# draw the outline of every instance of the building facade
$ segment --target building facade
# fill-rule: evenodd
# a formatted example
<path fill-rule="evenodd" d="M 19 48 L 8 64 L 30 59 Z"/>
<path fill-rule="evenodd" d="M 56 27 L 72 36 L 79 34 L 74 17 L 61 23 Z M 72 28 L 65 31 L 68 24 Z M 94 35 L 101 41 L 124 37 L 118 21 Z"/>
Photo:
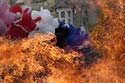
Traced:
<path fill-rule="evenodd" d="M 54 16 L 58 17 L 59 19 L 64 21 L 68 23 L 69 21 L 69 23 L 73 23 L 75 25 L 79 27 L 81 26 L 85 26 L 86 28 L 87 29 L 88 29 L 95 24 L 98 18 L 98 12 L 99 10 L 96 5 L 96 0 L 22 0 L 25 2 L 23 3 L 32 7 L 32 9 L 36 10 L 40 10 L 41 5 L 44 8 L 46 8 L 50 10 Z"/>
<path fill-rule="evenodd" d="M 59 9 L 56 9 L 57 15 L 59 19 L 59 20 L 64 21 L 64 22 L 73 24 L 73 12 L 71 8 L 63 8 Z"/>
<path fill-rule="evenodd" d="M 66 17 L 66 22 L 70 22 L 79 27 L 84 26 L 85 26 L 88 31 L 90 27 L 91 28 L 95 23 L 96 25 L 96 23 L 98 19 L 98 15 L 100 10 L 98 8 L 96 4 L 96 0 L 55 0 L 55 6 L 54 6 L 56 10 L 57 14 L 60 19 L 64 20 L 64 17 Z M 71 11 L 71 17 L 69 18 L 73 18 L 69 20 L 68 13 L 66 13 L 67 9 Z"/>

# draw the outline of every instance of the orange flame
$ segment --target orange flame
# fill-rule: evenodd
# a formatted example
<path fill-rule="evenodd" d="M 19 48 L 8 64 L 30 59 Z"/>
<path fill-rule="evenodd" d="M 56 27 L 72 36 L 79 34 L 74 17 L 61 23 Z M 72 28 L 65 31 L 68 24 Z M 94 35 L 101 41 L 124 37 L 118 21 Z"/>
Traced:
<path fill-rule="evenodd" d="M 75 57 L 80 54 L 73 52 L 68 53 L 63 50 L 55 46 L 55 41 L 53 42 L 50 40 L 55 38 L 54 36 L 50 35 L 40 35 L 38 34 L 33 37 L 28 37 L 30 38 L 16 41 L 7 40 L 3 38 L 0 38 L 0 82 L 3 83 L 125 83 L 125 45 L 124 47 L 125 41 L 125 36 L 124 38 L 125 32 L 125 12 L 124 5 L 125 1 L 123 0 L 104 0 L 104 2 L 102 6 L 100 3 L 100 8 L 102 9 L 102 13 L 101 14 L 98 22 L 94 29 L 91 33 L 91 40 L 94 46 L 99 50 L 101 55 L 104 57 L 100 59 L 94 64 L 89 68 L 85 69 L 79 62 L 79 60 L 78 60 L 74 62 L 74 57 Z"/>

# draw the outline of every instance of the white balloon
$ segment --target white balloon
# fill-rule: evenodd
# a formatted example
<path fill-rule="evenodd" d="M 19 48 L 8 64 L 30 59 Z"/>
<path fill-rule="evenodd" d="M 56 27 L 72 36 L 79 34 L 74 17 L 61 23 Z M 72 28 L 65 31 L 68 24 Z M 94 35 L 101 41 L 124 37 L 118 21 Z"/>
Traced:
<path fill-rule="evenodd" d="M 50 33 L 55 33 L 55 28 L 59 27 L 59 23 L 58 19 L 53 17 L 51 14 L 51 12 L 47 9 L 43 9 L 43 7 L 41 7 L 40 11 L 32 11 L 32 18 L 35 19 L 35 18 L 40 16 L 42 18 L 40 22 L 36 23 L 37 25 L 36 30 L 32 33 L 47 33 L 52 32 Z"/>

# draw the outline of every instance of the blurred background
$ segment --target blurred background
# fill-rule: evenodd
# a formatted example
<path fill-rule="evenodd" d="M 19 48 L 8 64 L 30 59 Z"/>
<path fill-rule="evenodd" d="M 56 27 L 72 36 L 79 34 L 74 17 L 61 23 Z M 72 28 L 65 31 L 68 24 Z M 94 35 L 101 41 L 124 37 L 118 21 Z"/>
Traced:
<path fill-rule="evenodd" d="M 41 5 L 44 9 L 45 8 L 49 9 L 52 13 L 53 16 L 57 17 L 61 20 L 65 21 L 67 23 L 71 23 L 78 27 L 82 27 L 81 26 L 85 27 L 87 31 L 91 30 L 91 29 L 94 25 L 95 24 L 96 24 L 98 17 L 100 13 L 100 10 L 97 3 L 99 1 L 97 0 L 8 0 L 9 4 L 11 5 L 15 3 L 20 3 L 22 6 L 27 5 L 31 7 L 32 7 L 33 10 L 40 10 Z"/>

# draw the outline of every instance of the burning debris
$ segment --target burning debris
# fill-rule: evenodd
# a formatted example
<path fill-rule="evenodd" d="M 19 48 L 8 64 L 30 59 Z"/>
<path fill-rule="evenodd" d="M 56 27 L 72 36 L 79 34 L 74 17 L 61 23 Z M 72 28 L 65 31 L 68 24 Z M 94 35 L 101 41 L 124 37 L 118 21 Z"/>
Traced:
<path fill-rule="evenodd" d="M 33 37 L 29 37 L 28 39 L 19 40 L 15 41 L 8 40 L 3 38 L 0 39 L 0 77 L 0 81 L 6 83 L 24 83 L 31 82 L 31 83 L 35 82 L 39 83 L 44 83 L 48 80 L 49 82 L 48 78 L 50 79 L 54 74 L 60 72 L 59 75 L 62 71 L 62 73 L 67 72 L 70 70 L 77 70 L 70 73 L 72 74 L 74 72 L 74 73 L 78 73 L 76 72 L 78 69 L 79 73 L 81 69 L 84 68 L 84 64 L 82 60 L 77 59 L 74 58 L 79 57 L 79 53 L 78 53 L 74 51 L 70 51 L 70 53 L 67 52 L 60 48 L 56 46 L 56 43 L 55 36 L 49 35 L 51 34 L 45 35 L 46 34 L 40 35 L 38 34 Z M 54 41 L 51 41 L 52 40 Z M 59 72 L 56 72 L 57 71 Z"/>
<path fill-rule="evenodd" d="M 114 0 L 104 0 L 103 6 L 99 4 L 102 10 L 99 20 L 93 31 L 90 34 L 91 41 L 92 43 L 95 47 L 103 57 L 102 58 L 97 60 L 98 51 L 97 53 L 92 50 L 81 55 L 80 52 L 71 50 L 66 51 L 65 49 L 59 48 L 56 44 L 57 40 L 55 36 L 50 34 L 37 34 L 33 36 L 30 36 L 27 38 L 22 39 L 13 41 L 14 40 L 9 40 L 2 37 L 0 37 L 0 82 L 3 83 L 124 83 L 125 81 L 125 52 L 124 54 L 125 48 L 124 46 L 125 42 L 125 37 L 124 39 L 125 31 L 124 29 L 125 17 L 124 5 L 121 3 L 124 3 L 124 0 L 118 0 L 120 1 L 115 0 L 117 3 L 114 2 Z M 91 66 L 86 65 L 91 63 Z M 116 7 L 117 11 L 113 8 Z"/>
<path fill-rule="evenodd" d="M 75 56 L 73 55 L 78 56 L 78 54 L 74 52 L 75 53 L 65 53 L 64 50 L 60 49 L 59 48 L 52 45 L 51 44 L 50 39 L 54 37 L 47 35 L 38 35 L 32 38 L 22 40 L 14 41 L 9 41 L 5 39 L 1 39 L 0 42 L 1 42 L 0 47 L 0 60 L 1 58 L 0 65 L 0 76 L 1 82 L 7 83 L 11 82 L 13 83 L 32 82 L 30 83 L 36 82 L 40 83 L 45 80 L 46 80 L 47 77 L 52 74 L 52 72 L 51 67 L 57 62 L 61 61 L 61 60 L 69 64 L 73 63 L 72 58 Z"/>

